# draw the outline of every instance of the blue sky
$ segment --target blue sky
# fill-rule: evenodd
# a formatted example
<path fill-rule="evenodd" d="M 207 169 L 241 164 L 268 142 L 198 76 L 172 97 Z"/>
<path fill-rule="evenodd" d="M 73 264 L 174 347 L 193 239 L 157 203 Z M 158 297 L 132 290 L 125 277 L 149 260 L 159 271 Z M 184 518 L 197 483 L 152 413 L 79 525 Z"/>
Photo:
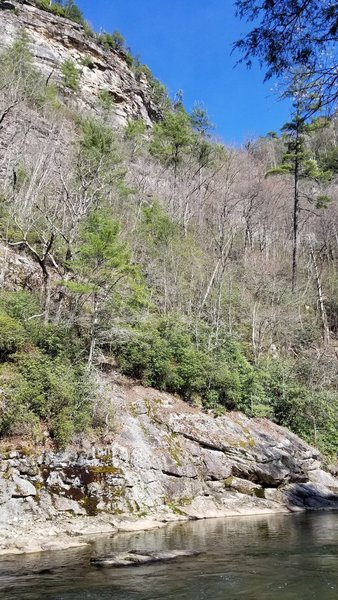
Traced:
<path fill-rule="evenodd" d="M 215 126 L 215 134 L 227 143 L 239 145 L 252 138 L 272 130 L 277 131 L 288 119 L 288 108 L 286 104 L 279 102 L 272 91 L 273 83 L 263 84 L 264 73 L 256 65 L 251 71 L 242 66 L 235 67 L 236 56 L 231 54 L 232 43 L 245 31 L 247 25 L 236 18 L 232 0 L 78 0 L 78 4 L 96 31 L 102 29 L 111 32 L 116 29 L 124 36 L 134 55 L 140 55 L 141 59 L 168 88 L 172 96 L 181 88 L 184 93 L 184 102 L 189 111 L 196 101 L 202 103 Z"/>

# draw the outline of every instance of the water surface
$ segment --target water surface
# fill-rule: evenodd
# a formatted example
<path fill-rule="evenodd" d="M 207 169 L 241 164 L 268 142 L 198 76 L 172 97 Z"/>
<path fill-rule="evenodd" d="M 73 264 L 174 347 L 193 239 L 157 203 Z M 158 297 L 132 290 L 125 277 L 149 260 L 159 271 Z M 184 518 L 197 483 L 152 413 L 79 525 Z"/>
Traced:
<path fill-rule="evenodd" d="M 113 538 L 102 538 L 89 547 L 67 551 L 5 558 L 0 561 L 0 599 L 10 600 L 235 600 L 338 600 L 338 513 L 315 514 L 303 515 L 230 518 L 171 525 L 163 529 L 135 534 L 121 534 Z M 181 559 L 177 562 L 111 570 L 91 567 L 89 563 L 90 557 L 98 554 L 136 549 L 141 551 L 175 549 L 193 549 L 201 552 L 200 556 Z"/>

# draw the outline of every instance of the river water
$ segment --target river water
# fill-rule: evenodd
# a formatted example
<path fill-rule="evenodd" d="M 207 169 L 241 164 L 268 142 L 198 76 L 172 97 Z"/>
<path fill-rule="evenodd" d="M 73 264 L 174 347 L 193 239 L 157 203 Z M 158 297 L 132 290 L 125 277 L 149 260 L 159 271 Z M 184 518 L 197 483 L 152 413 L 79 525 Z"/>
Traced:
<path fill-rule="evenodd" d="M 102 537 L 89 547 L 67 551 L 3 558 L 0 562 L 0 599 L 15 600 L 233 600 L 338 600 L 338 513 L 307 514 L 246 517 L 211 520 L 172 525 L 162 529 L 134 534 L 120 534 L 113 538 Z M 129 549 L 145 550 L 193 549 L 201 552 L 200 556 L 183 558 L 172 563 L 117 569 L 98 569 L 89 565 L 90 556 Z"/>

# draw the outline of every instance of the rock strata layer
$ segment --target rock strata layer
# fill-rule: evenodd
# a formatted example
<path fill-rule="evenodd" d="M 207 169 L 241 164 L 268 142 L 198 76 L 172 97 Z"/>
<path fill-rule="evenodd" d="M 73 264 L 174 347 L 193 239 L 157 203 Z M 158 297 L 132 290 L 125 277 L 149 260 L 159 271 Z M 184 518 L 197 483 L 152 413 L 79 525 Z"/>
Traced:
<path fill-rule="evenodd" d="M 79 544 L 101 532 L 112 534 L 119 530 L 127 531 L 160 526 L 169 521 L 189 519 L 321 509 L 334 509 L 338 507 L 338 479 L 328 472 L 318 451 L 287 430 L 264 419 L 251 419 L 237 412 L 219 416 L 203 412 L 168 394 L 141 387 L 108 375 L 101 375 L 101 382 L 114 413 L 114 433 L 110 445 L 72 448 L 60 453 L 44 452 L 37 453 L 32 449 L 3 449 L 0 464 L 0 553 L 42 550 Z"/>
<path fill-rule="evenodd" d="M 0 0 L 0 49 L 7 47 L 16 39 L 20 31 L 24 30 L 28 35 L 31 50 L 37 67 L 47 80 L 60 84 L 62 79 L 61 66 L 66 60 L 71 60 L 76 64 L 80 74 L 79 88 L 74 95 L 69 89 L 67 102 L 71 107 L 73 103 L 77 108 L 97 114 L 99 97 L 102 93 L 111 98 L 112 107 L 111 114 L 107 115 L 107 122 L 117 126 L 125 126 L 130 119 L 142 119 L 149 127 L 159 115 L 159 109 L 152 97 L 153 93 L 145 75 L 141 73 L 137 76 L 128 65 L 122 53 L 107 49 L 98 43 L 88 35 L 82 26 L 69 20 L 39 9 L 27 0 Z"/>

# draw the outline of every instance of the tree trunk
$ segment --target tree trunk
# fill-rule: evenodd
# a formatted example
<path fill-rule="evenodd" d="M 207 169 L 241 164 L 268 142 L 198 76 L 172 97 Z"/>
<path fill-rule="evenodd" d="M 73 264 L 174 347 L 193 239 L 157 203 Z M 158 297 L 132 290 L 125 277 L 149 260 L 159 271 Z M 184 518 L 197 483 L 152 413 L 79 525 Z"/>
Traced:
<path fill-rule="evenodd" d="M 292 291 L 294 291 L 296 286 L 297 272 L 297 263 L 298 239 L 299 217 L 299 166 L 298 145 L 298 141 L 299 135 L 297 130 L 296 146 L 296 150 L 294 170 L 294 195 L 293 218 L 293 242 L 292 265 Z"/>
<path fill-rule="evenodd" d="M 88 359 L 88 368 L 91 368 L 93 363 L 95 352 L 97 337 L 98 313 L 98 295 L 96 291 L 93 295 L 93 312 L 90 333 L 90 347 Z"/>
<path fill-rule="evenodd" d="M 322 287 L 320 275 L 316 259 L 313 248 L 311 248 L 310 252 L 315 274 L 316 282 L 317 289 L 318 301 L 320 312 L 323 334 L 323 340 L 325 345 L 328 345 L 330 340 L 330 332 L 328 324 L 327 316 L 325 308 L 324 300 L 322 291 Z"/>
<path fill-rule="evenodd" d="M 49 274 L 47 270 L 44 265 L 43 267 L 42 265 L 43 275 L 43 303 L 44 319 L 44 323 L 47 324 L 49 320 L 50 306 L 51 294 L 50 283 L 50 279 Z"/>

